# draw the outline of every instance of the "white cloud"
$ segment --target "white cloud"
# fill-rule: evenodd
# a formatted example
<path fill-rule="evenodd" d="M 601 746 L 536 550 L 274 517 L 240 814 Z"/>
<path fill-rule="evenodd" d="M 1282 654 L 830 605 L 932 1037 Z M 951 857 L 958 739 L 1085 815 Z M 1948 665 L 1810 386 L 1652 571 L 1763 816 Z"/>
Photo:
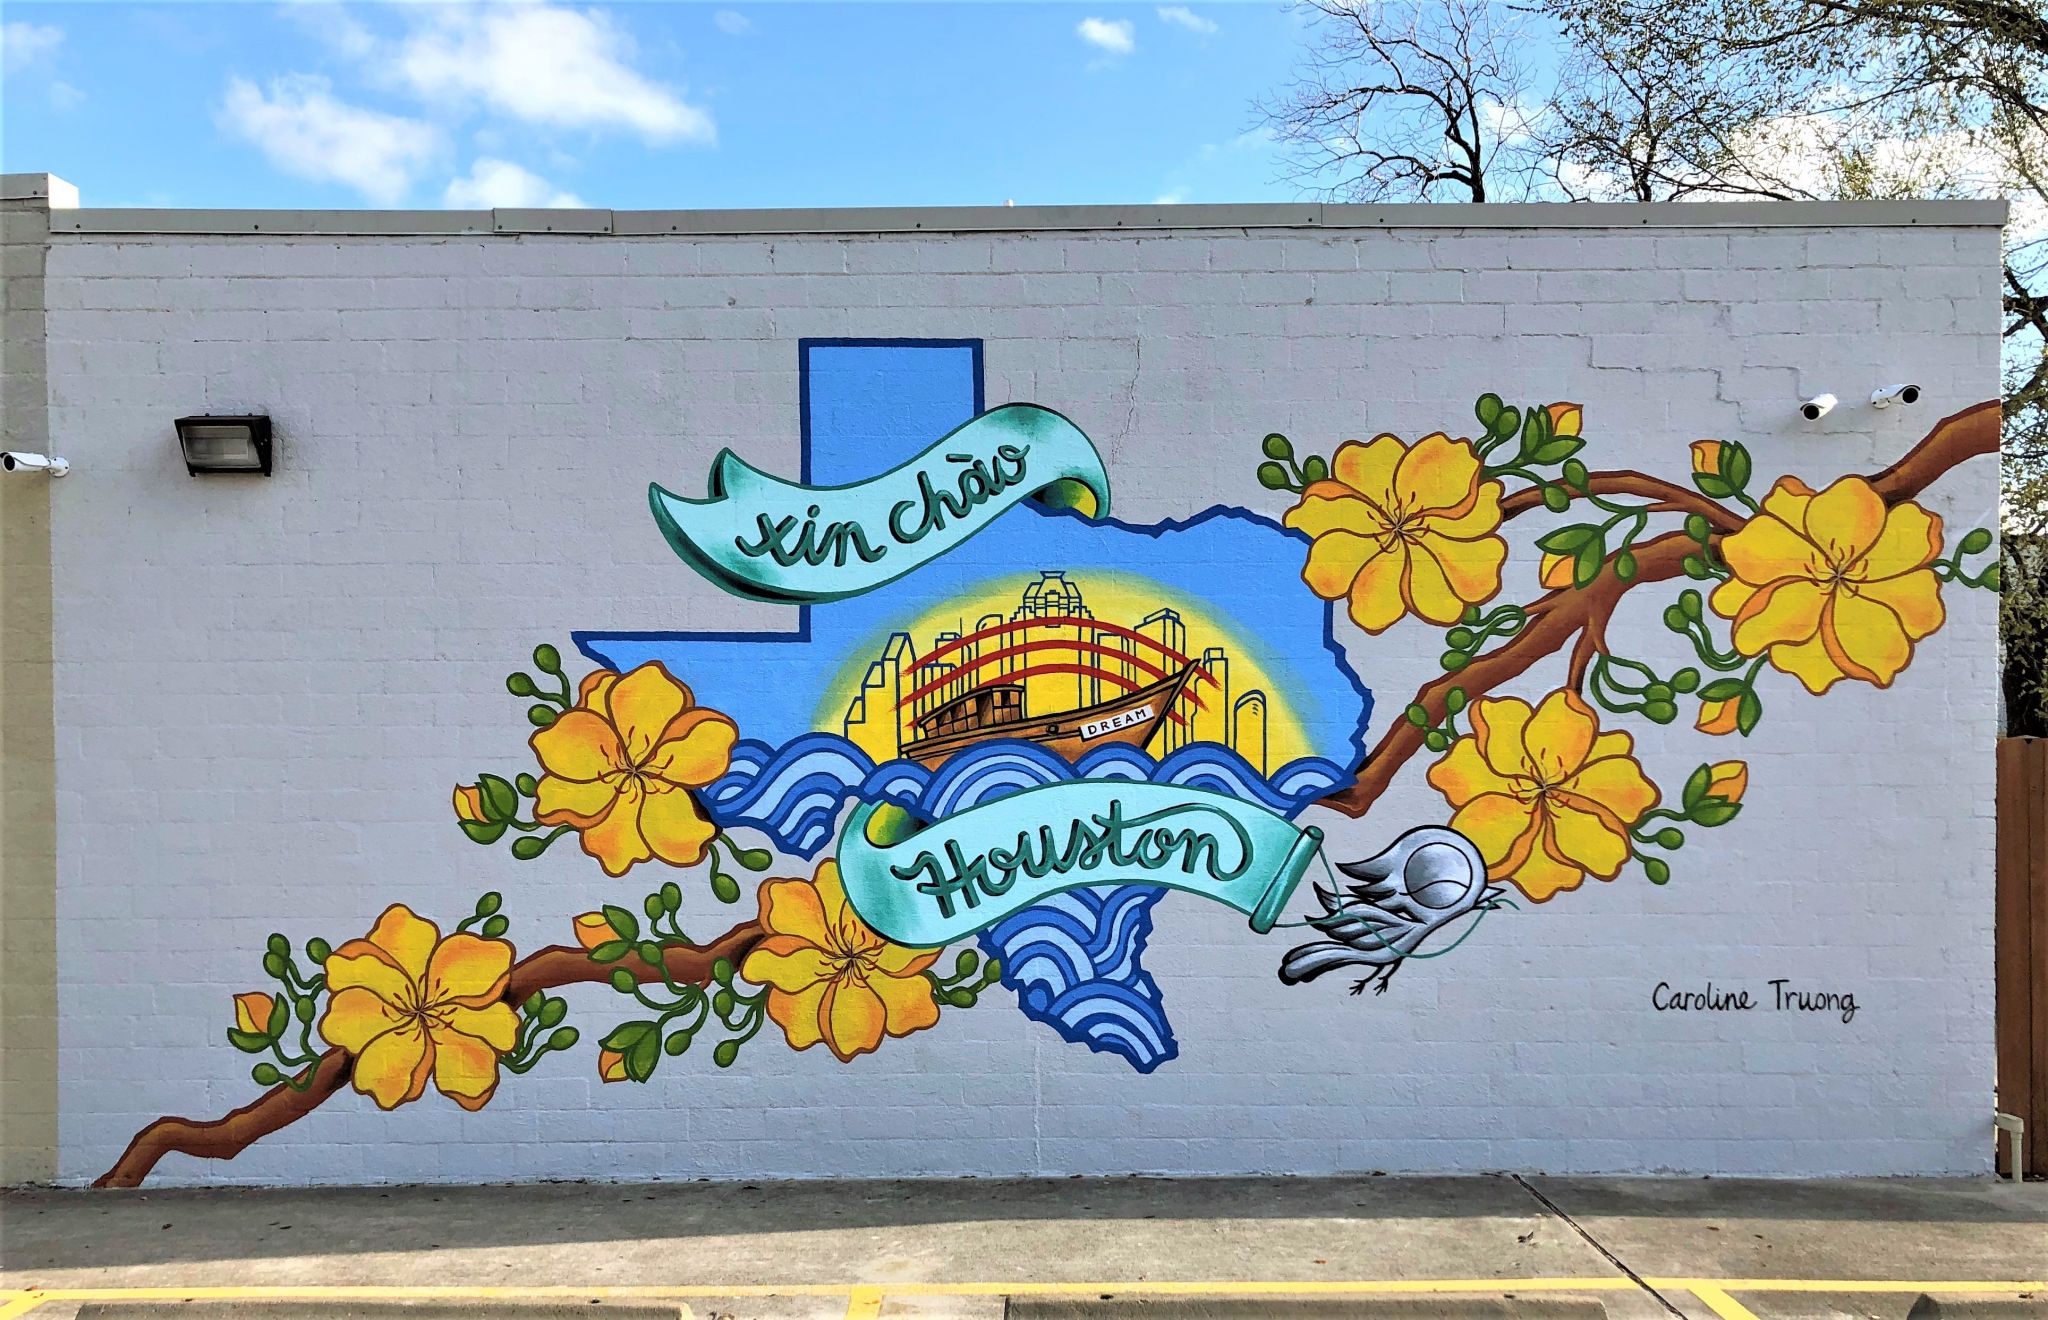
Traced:
<path fill-rule="evenodd" d="M 444 192 L 444 206 L 460 209 L 488 209 L 498 207 L 582 207 L 587 204 L 572 193 L 557 190 L 544 179 L 512 162 L 490 157 L 480 157 L 474 162 L 468 175 L 451 180 Z"/>
<path fill-rule="evenodd" d="M 48 94 L 51 105 L 59 111 L 66 111 L 75 107 L 85 99 L 85 93 L 74 85 L 61 79 L 52 80 L 48 90 Z"/>
<path fill-rule="evenodd" d="M 372 202 L 392 206 L 403 198 L 416 174 L 440 152 L 440 135 L 427 123 L 344 103 L 334 97 L 328 79 L 305 74 L 273 79 L 266 90 L 243 78 L 232 78 L 218 119 L 224 128 L 256 145 L 277 168 L 306 179 L 340 182 L 361 191 Z"/>
<path fill-rule="evenodd" d="M 1184 204 L 1188 198 L 1188 190 L 1184 188 L 1177 188 L 1154 198 L 1154 204 L 1164 206 Z"/>
<path fill-rule="evenodd" d="M 1086 42 L 1114 55 L 1128 55 L 1135 49 L 1134 25 L 1128 20 L 1108 20 L 1088 16 L 1077 25 L 1077 33 Z"/>
<path fill-rule="evenodd" d="M 751 20 L 739 12 L 727 9 L 717 11 L 713 17 L 714 25 L 723 33 L 730 36 L 740 36 L 751 32 L 754 26 Z"/>
<path fill-rule="evenodd" d="M 1156 8 L 1158 19 L 1171 25 L 1176 25 L 1201 35 L 1211 35 L 1219 30 L 1217 23 L 1196 13 L 1184 5 L 1170 5 Z"/>
<path fill-rule="evenodd" d="M 674 90 L 633 70 L 630 39 L 603 12 L 570 10 L 539 3 L 502 6 L 435 6 L 428 22 L 402 41 L 394 66 L 399 77 L 425 100 L 474 98 L 503 113 L 528 122 L 570 128 L 626 127 L 652 140 L 715 141 L 715 129 L 709 112 L 685 102 Z"/>
<path fill-rule="evenodd" d="M 58 48 L 65 36 L 60 28 L 21 21 L 9 21 L 0 26 L 0 68 L 9 73 L 19 72 Z"/>

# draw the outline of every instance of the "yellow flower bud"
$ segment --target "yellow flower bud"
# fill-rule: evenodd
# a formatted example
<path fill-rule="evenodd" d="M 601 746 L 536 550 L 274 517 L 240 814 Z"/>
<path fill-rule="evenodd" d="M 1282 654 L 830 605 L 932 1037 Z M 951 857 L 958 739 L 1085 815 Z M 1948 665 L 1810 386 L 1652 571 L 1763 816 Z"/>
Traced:
<path fill-rule="evenodd" d="M 1711 475 L 1719 473 L 1722 442 L 1710 439 L 1702 439 L 1691 443 L 1692 466 L 1694 473 Z"/>
<path fill-rule="evenodd" d="M 1747 764 L 1740 761 L 1728 761 L 1714 764 L 1710 768 L 1709 795 L 1718 797 L 1731 804 L 1740 802 L 1747 786 Z"/>
<path fill-rule="evenodd" d="M 267 1034 L 269 1022 L 274 1010 L 274 999 L 271 994 L 258 991 L 234 995 L 236 1023 L 238 1029 L 249 1033 Z"/>
<path fill-rule="evenodd" d="M 1716 735 L 1723 735 L 1735 732 L 1738 727 L 1738 699 L 1732 699 L 1702 702 L 1695 728 L 1699 731 Z"/>
<path fill-rule="evenodd" d="M 457 785 L 453 791 L 453 807 L 458 820 L 477 823 L 486 822 L 481 791 L 477 785 Z"/>
<path fill-rule="evenodd" d="M 593 911 L 580 914 L 574 918 L 574 929 L 578 943 L 588 952 L 602 944 L 616 940 L 620 937 L 613 931 L 602 913 Z"/>
<path fill-rule="evenodd" d="M 1574 581 L 1573 558 L 1568 556 L 1546 552 L 1542 555 L 1539 575 L 1541 584 L 1548 589 L 1560 589 L 1572 586 Z"/>
<path fill-rule="evenodd" d="M 601 1048 L 598 1060 L 598 1071 L 603 1082 L 608 1083 L 628 1080 L 623 1055 L 619 1052 Z"/>
<path fill-rule="evenodd" d="M 1569 402 L 1556 402 L 1548 405 L 1546 409 L 1552 424 L 1553 436 L 1575 438 L 1580 436 L 1584 410 L 1580 404 Z"/>

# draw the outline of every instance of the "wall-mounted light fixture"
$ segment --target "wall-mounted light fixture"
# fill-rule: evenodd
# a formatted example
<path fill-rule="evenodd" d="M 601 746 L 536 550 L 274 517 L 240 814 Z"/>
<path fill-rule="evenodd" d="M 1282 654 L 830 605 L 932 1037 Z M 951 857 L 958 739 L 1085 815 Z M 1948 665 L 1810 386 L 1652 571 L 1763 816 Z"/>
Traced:
<path fill-rule="evenodd" d="M 175 423 L 184 460 L 190 474 L 251 473 L 267 476 L 272 472 L 272 420 L 263 414 L 242 416 L 196 416 L 177 419 Z"/>
<path fill-rule="evenodd" d="M 1871 406 L 1878 409 L 1886 409 L 1895 402 L 1907 405 L 1915 404 L 1920 397 L 1921 387 L 1915 384 L 1897 384 L 1876 389 L 1870 396 Z"/>

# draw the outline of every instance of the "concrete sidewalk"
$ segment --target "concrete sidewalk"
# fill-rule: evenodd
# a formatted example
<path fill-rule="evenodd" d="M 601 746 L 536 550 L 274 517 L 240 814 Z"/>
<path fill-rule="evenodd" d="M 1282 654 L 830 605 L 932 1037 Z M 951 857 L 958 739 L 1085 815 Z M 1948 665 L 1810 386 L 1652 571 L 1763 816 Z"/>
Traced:
<path fill-rule="evenodd" d="M 1294 1290 L 1289 1307 L 1323 1290 L 1464 1280 L 1453 1302 L 1541 1295 L 1554 1315 L 1603 1313 L 1617 1320 L 1835 1314 L 1904 1317 L 1920 1290 L 1876 1293 L 1725 1288 L 1733 1312 L 1688 1283 L 1746 1280 L 2030 1283 L 2048 1279 L 2048 1185 L 1963 1181 L 1762 1181 L 1479 1177 L 1435 1178 L 720 1183 L 433 1188 L 8 1193 L 0 1204 L 0 1287 L 16 1291 L 375 1286 L 414 1292 L 436 1288 L 544 1290 L 580 1311 L 687 1301 L 698 1317 L 1001 1316 L 1010 1296 L 1018 1313 L 1052 1315 L 1080 1300 L 1112 1314 L 1236 1314 L 1265 1307 L 1256 1285 Z M 181 1314 L 193 1309 L 132 1311 L 135 1296 L 46 1300 L 34 1316 Z M 1167 1283 L 1239 1295 L 1240 1311 L 1202 1309 L 1190 1296 L 1158 1310 Z M 414 1315 L 445 1313 L 460 1301 L 452 1293 Z M 2048 1317 L 2048 1296 L 2029 1302 Z"/>

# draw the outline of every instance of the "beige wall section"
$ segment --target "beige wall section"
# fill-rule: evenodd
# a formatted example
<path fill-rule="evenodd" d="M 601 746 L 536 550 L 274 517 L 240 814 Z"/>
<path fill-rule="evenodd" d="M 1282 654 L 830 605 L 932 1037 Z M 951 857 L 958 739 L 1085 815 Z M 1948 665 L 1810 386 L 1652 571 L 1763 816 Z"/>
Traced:
<path fill-rule="evenodd" d="M 57 1100 L 55 747 L 52 708 L 51 478 L 14 476 L 0 479 L 0 1185 L 45 1181 L 56 1176 Z M 0 448 L 43 452 L 48 444 L 43 281 L 50 205 L 76 205 L 75 189 L 47 175 L 0 175 L 0 393 Z"/>

